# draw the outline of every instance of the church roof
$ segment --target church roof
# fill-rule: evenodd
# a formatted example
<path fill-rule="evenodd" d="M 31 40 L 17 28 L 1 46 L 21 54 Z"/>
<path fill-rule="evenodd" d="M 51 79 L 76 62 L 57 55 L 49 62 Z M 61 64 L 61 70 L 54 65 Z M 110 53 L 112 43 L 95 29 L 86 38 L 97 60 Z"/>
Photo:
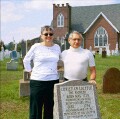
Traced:
<path fill-rule="evenodd" d="M 88 6 L 83 6 L 75 7 L 71 7 L 71 30 L 76 30 L 83 33 L 87 31 L 93 23 L 93 21 L 95 21 L 98 15 L 99 17 L 100 13 L 104 18 L 105 15 L 105 17 L 112 27 L 118 32 L 119 31 L 120 33 L 120 4 L 113 4 L 109 5 L 104 5 Z"/>

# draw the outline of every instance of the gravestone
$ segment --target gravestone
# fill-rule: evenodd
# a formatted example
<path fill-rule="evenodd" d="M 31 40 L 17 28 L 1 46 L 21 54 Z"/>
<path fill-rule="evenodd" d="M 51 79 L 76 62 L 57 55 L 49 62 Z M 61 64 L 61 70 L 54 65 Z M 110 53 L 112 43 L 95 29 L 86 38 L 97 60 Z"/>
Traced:
<path fill-rule="evenodd" d="M 109 48 L 110 44 L 106 44 L 105 47 L 106 45 L 106 52 L 107 56 L 110 56 L 110 49 Z"/>
<path fill-rule="evenodd" d="M 0 61 L 3 61 L 4 59 L 4 47 L 1 47 L 0 56 Z"/>
<path fill-rule="evenodd" d="M 58 73 L 59 77 L 59 81 L 62 82 L 64 81 L 64 75 L 63 77 L 64 73 L 64 65 L 62 60 L 59 60 L 57 64 Z"/>
<path fill-rule="evenodd" d="M 17 53 L 14 49 L 10 54 L 10 58 L 14 60 L 18 61 Z"/>
<path fill-rule="evenodd" d="M 7 62 L 6 67 L 7 70 L 17 70 L 18 68 L 18 62 L 17 62 L 13 59 L 11 59 L 10 62 Z"/>
<path fill-rule="evenodd" d="M 115 54 L 116 56 L 120 55 L 119 52 L 118 47 L 118 43 L 116 43 Z"/>
<path fill-rule="evenodd" d="M 19 82 L 19 97 L 25 96 L 29 96 L 30 94 L 30 89 L 29 84 L 30 86 L 30 79 L 29 81 L 30 77 L 30 76 L 28 72 L 24 71 L 23 72 L 23 80 L 22 78 Z"/>
<path fill-rule="evenodd" d="M 57 84 L 55 84 L 54 89 L 54 118 L 52 119 L 101 119 L 100 112 L 98 104 L 97 97 L 96 87 L 93 85 L 84 81 L 76 80 L 71 80 L 73 81 L 68 81 Z"/>
<path fill-rule="evenodd" d="M 10 53 L 12 52 L 6 49 L 4 53 L 4 57 L 7 59 L 8 58 L 10 58 Z"/>
<path fill-rule="evenodd" d="M 3 61 L 4 57 L 3 53 L 4 52 L 0 51 L 0 61 Z"/>
<path fill-rule="evenodd" d="M 113 55 L 115 55 L 115 50 L 112 50 L 111 53 Z"/>
<path fill-rule="evenodd" d="M 99 54 L 102 54 L 102 48 L 99 48 Z"/>
<path fill-rule="evenodd" d="M 103 76 L 103 93 L 120 93 L 120 70 L 116 68 L 112 67 L 113 68 L 109 68 L 105 73 Z"/>
<path fill-rule="evenodd" d="M 106 50 L 102 51 L 102 58 L 106 58 L 106 51 L 104 51 Z"/>
<path fill-rule="evenodd" d="M 14 49 L 10 54 L 10 57 L 11 59 L 9 63 L 8 61 L 6 65 L 7 69 L 8 70 L 17 70 L 18 68 L 18 60 L 17 53 Z"/>

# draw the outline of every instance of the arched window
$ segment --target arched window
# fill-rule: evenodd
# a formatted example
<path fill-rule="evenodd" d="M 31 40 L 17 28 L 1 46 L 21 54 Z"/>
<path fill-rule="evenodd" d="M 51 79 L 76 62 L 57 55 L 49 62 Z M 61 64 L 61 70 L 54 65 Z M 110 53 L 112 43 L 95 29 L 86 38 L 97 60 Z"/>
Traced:
<path fill-rule="evenodd" d="M 57 27 L 64 27 L 64 18 L 63 14 L 60 13 L 57 17 Z"/>
<path fill-rule="evenodd" d="M 107 32 L 103 27 L 99 27 L 95 33 L 94 38 L 94 46 L 97 47 L 105 47 L 106 44 L 108 44 L 108 36 Z"/>

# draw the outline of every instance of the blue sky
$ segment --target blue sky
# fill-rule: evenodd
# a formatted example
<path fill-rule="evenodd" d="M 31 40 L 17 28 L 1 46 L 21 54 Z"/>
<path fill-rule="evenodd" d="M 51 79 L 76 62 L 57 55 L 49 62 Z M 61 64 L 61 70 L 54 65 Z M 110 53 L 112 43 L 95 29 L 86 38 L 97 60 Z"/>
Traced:
<path fill-rule="evenodd" d="M 53 17 L 53 4 L 64 4 L 69 3 L 70 6 L 83 6 L 98 5 L 113 4 L 120 3 L 120 0 L 1 0 L 1 8 L 1 31 L 0 40 L 1 40 L 6 44 L 14 40 L 16 44 L 17 43 L 19 42 L 23 39 L 26 40 L 35 38 L 39 36 L 41 27 L 45 25 L 50 25 Z"/>

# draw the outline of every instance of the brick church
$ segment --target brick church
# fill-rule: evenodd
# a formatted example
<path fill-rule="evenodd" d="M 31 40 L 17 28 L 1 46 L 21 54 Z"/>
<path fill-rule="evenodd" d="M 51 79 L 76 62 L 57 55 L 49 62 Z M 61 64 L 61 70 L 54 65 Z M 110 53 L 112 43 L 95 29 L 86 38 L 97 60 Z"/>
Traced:
<path fill-rule="evenodd" d="M 65 39 L 66 37 L 71 31 L 76 30 L 82 34 L 84 38 L 84 40 L 82 46 L 84 48 L 90 49 L 89 48 L 91 45 L 93 51 L 98 51 L 100 47 L 101 48 L 105 49 L 107 43 L 108 45 L 109 43 L 109 49 L 111 50 L 115 50 L 116 46 L 117 46 L 120 51 L 120 4 L 103 5 L 89 6 L 81 6 L 73 7 L 66 3 L 66 5 L 62 4 L 62 5 L 57 4 L 53 4 L 53 20 L 51 24 L 55 30 L 55 38 L 57 38 L 60 40 Z"/>

